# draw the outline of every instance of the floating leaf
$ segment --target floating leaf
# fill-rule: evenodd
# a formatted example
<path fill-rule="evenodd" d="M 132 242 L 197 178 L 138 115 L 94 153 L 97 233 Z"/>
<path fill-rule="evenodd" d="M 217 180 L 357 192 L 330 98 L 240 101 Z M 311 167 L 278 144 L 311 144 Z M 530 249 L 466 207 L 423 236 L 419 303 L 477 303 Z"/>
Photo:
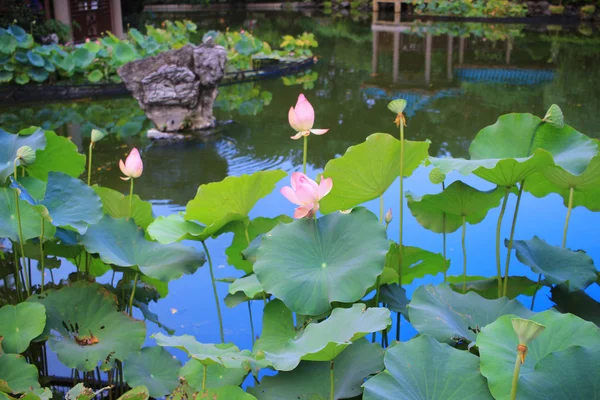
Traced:
<path fill-rule="evenodd" d="M 527 318 L 546 326 L 545 330 L 533 341 L 528 346 L 527 356 L 520 368 L 520 380 L 535 379 L 537 365 L 543 358 L 552 353 L 564 350 L 572 346 L 580 346 L 595 352 L 600 351 L 600 331 L 597 326 L 570 314 L 561 314 L 552 310 L 533 315 Z M 483 328 L 477 339 L 481 362 L 481 373 L 487 378 L 489 388 L 496 399 L 510 399 L 511 383 L 517 350 L 518 340 L 511 321 L 514 316 L 505 315 Z M 555 379 L 561 379 L 559 374 Z M 516 398 L 521 398 L 518 393 Z M 523 389 L 519 387 L 519 393 Z"/>
<path fill-rule="evenodd" d="M 472 292 L 461 294 L 455 292 L 446 284 L 441 284 L 437 286 L 427 285 L 417 288 L 413 294 L 409 307 L 409 314 L 411 323 L 420 334 L 427 334 L 439 341 L 451 344 L 463 340 L 474 342 L 479 331 L 502 315 L 513 314 L 523 318 L 529 318 L 533 313 L 516 300 L 509 300 L 505 298 L 494 300 L 487 300 Z"/>
<path fill-rule="evenodd" d="M 366 141 L 358 145 L 350 147 L 343 156 L 329 161 L 324 169 L 323 176 L 327 178 L 332 177 L 334 184 L 331 192 L 320 201 L 320 208 L 323 213 L 328 213 L 338 210 L 346 210 L 381 196 L 400 175 L 400 154 L 401 148 L 400 141 L 389 134 L 381 133 L 376 133 L 369 136 Z M 404 176 L 408 177 L 428 157 L 429 142 L 405 141 Z"/>
<path fill-rule="evenodd" d="M 28 146 L 35 150 L 43 149 L 46 145 L 46 138 L 43 130 L 38 128 L 33 133 L 26 135 L 16 134 L 12 134 L 0 129 L 0 184 L 4 184 L 7 179 L 14 171 L 14 163 L 17 156 L 18 149 L 24 146 Z"/>
<path fill-rule="evenodd" d="M 211 236 L 215 234 L 229 222 L 237 220 L 245 220 L 257 201 L 272 192 L 276 183 L 286 176 L 285 172 L 280 170 L 260 171 L 251 175 L 231 176 L 219 182 L 211 183 L 200 186 L 194 199 L 189 202 L 186 207 L 185 219 L 199 222 L 207 226 L 204 235 Z"/>
<path fill-rule="evenodd" d="M 129 196 L 126 196 L 121 193 L 109 188 L 101 187 L 94 184 L 93 188 L 97 195 L 101 198 L 104 212 L 114 218 L 129 218 L 129 207 L 130 201 Z M 141 200 L 138 195 L 134 195 L 131 206 L 132 208 L 132 217 L 136 224 L 146 230 L 150 224 L 154 219 L 151 203 Z"/>
<path fill-rule="evenodd" d="M 364 385 L 364 400 L 390 400 L 403 399 L 426 400 L 456 400 L 475 399 L 479 400 L 492 399 L 483 376 L 479 372 L 479 361 L 478 357 L 468 352 L 455 349 L 443 343 L 439 343 L 430 336 L 424 335 L 403 343 L 401 342 L 388 349 L 384 359 L 386 370 L 367 381 Z"/>
<path fill-rule="evenodd" d="M 559 247 L 550 245 L 536 236 L 529 241 L 519 240 L 515 240 L 513 244 L 518 260 L 531 268 L 534 273 L 544 275 L 546 281 L 551 284 L 567 284 L 570 291 L 583 290 L 596 281 L 597 277 L 597 272 L 592 259 L 584 251 L 573 251 Z"/>
<path fill-rule="evenodd" d="M 46 322 L 46 313 L 43 305 L 32 303 L 20 303 L 15 306 L 9 305 L 0 308 L 0 321 L 3 321 L 0 325 L 0 337 L 3 337 L 1 344 L 3 351 L 7 353 L 22 353 L 29 347 L 29 343 L 43 332 Z"/>
<path fill-rule="evenodd" d="M 316 315 L 326 312 L 331 308 L 330 303 L 335 301 L 351 303 L 363 297 L 367 289 L 375 284 L 377 277 L 382 272 L 388 247 L 385 229 L 373 214 L 364 208 L 359 208 L 349 214 L 335 213 L 327 215 L 316 220 L 308 219 L 301 219 L 288 224 L 280 224 L 262 238 L 262 242 L 258 252 L 254 270 L 265 291 L 276 296 L 295 312 L 305 315 Z"/>
<path fill-rule="evenodd" d="M 33 365 L 27 363 L 26 359 L 22 355 L 16 354 L 0 354 L 0 394 L 1 392 L 16 394 L 26 392 L 32 389 L 36 389 L 40 388 L 38 381 L 38 369 Z"/>
<path fill-rule="evenodd" d="M 314 362 L 304 361 L 291 372 L 280 372 L 275 376 L 264 376 L 259 385 L 248 389 L 251 394 L 262 400 L 298 399 L 303 400 L 329 400 L 330 390 L 329 362 Z M 383 357 L 385 352 L 378 343 L 369 343 L 365 338 L 356 341 L 334 359 L 334 399 L 341 399 L 354 398 L 362 393 L 362 385 L 368 376 L 380 372 L 383 368 Z"/>
<path fill-rule="evenodd" d="M 309 323 L 301 334 L 297 333 L 293 323 L 292 311 L 279 300 L 273 300 L 264 308 L 263 331 L 259 340 L 255 343 L 254 352 L 264 351 L 266 359 L 272 362 L 275 369 L 282 371 L 290 371 L 298 366 L 301 360 L 314 361 L 328 361 L 332 360 L 354 341 L 363 337 L 369 333 L 384 330 L 391 322 L 389 310 L 382 308 L 368 308 L 363 304 L 354 304 L 350 309 L 336 308 L 327 319 L 319 323 Z"/>
<path fill-rule="evenodd" d="M 48 337 L 51 350 L 55 352 L 61 362 L 70 368 L 76 368 L 82 371 L 90 371 L 96 368 L 100 362 L 104 362 L 109 356 L 114 359 L 123 360 L 131 353 L 139 350 L 144 342 L 146 331 L 144 323 L 132 319 L 124 313 L 117 311 L 117 298 L 101 286 L 80 281 L 56 290 L 47 290 L 44 294 L 31 296 L 28 301 L 40 303 L 46 307 L 47 319 L 45 330 L 38 340 L 42 340 Z"/>
<path fill-rule="evenodd" d="M 169 394 L 176 389 L 179 383 L 179 375 L 181 367 L 181 363 L 162 347 L 146 347 L 139 353 L 130 354 L 128 358 L 124 361 L 123 368 L 124 378 L 130 386 L 138 386 L 145 385 L 149 392 L 150 396 L 158 398 Z"/>
<path fill-rule="evenodd" d="M 56 135 L 54 131 L 45 131 L 46 145 L 44 149 L 37 151 L 35 163 L 27 167 L 27 171 L 30 176 L 46 181 L 50 171 L 62 172 L 76 178 L 80 176 L 85 169 L 85 163 L 86 159 L 85 155 L 79 153 L 76 145 L 68 138 Z"/>
<path fill-rule="evenodd" d="M 106 215 L 98 223 L 89 227 L 87 233 L 81 237 L 81 243 L 89 253 L 99 254 L 104 262 L 122 267 L 137 267 L 143 274 L 165 282 L 180 278 L 183 274 L 192 274 L 205 263 L 204 253 L 178 243 L 166 245 L 146 240 L 142 229 L 137 227 L 133 221 L 124 218 L 116 219 Z"/>

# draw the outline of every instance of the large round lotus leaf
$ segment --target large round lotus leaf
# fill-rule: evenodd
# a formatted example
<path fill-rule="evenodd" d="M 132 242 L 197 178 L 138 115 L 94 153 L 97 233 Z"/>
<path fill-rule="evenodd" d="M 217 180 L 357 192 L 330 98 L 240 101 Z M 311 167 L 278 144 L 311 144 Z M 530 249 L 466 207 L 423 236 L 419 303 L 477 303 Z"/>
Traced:
<path fill-rule="evenodd" d="M 422 278 L 428 275 L 435 275 L 442 273 L 450 267 L 450 260 L 444 260 L 443 256 L 439 253 L 434 253 L 417 247 L 407 246 L 403 246 L 404 251 L 402 265 L 402 284 L 408 284 L 412 283 L 414 279 Z M 399 250 L 400 246 L 391 240 L 389 250 L 386 256 L 385 267 L 384 271 L 390 269 L 397 271 L 400 260 L 400 251 Z M 398 283 L 398 278 L 397 273 L 395 279 L 385 283 Z"/>
<path fill-rule="evenodd" d="M 323 176 L 327 178 L 331 177 L 334 183 L 331 192 L 321 200 L 320 204 L 322 213 L 328 213 L 338 210 L 346 210 L 383 195 L 390 185 L 400 176 L 400 162 L 401 144 L 399 140 L 386 133 L 376 133 L 369 136 L 366 141 L 358 145 L 350 147 L 343 156 L 329 161 L 324 169 Z M 429 142 L 405 141 L 404 176 L 408 177 L 428 157 Z"/>
<path fill-rule="evenodd" d="M 592 258 L 582 251 L 572 251 L 568 249 L 550 245 L 536 236 L 529 241 L 516 240 L 513 244 L 518 260 L 531 268 L 534 273 L 544 275 L 546 281 L 551 284 L 567 284 L 570 291 L 582 290 L 586 288 L 597 280 L 597 271 Z"/>
<path fill-rule="evenodd" d="M 47 320 L 44 332 L 39 339 L 49 338 L 49 346 L 57 355 L 60 361 L 68 367 L 84 371 L 91 371 L 101 362 L 105 361 L 109 355 L 114 359 L 124 360 L 129 354 L 140 350 L 145 338 L 146 328 L 143 322 L 134 320 L 124 313 L 117 311 L 117 302 L 116 297 L 97 284 L 90 284 L 83 282 L 77 282 L 57 290 L 48 290 L 44 294 L 31 296 L 29 301 L 38 302 L 46 306 Z"/>
<path fill-rule="evenodd" d="M 292 311 L 305 315 L 319 315 L 331 309 L 330 303 L 335 301 L 351 303 L 363 297 L 367 289 L 375 284 L 377 277 L 383 271 L 388 245 L 385 228 L 372 213 L 363 208 L 353 210 L 350 214 L 336 213 L 326 215 L 317 220 L 301 219 L 288 224 L 280 224 L 263 237 L 254 266 L 254 270 L 265 291 L 274 295 L 285 303 Z"/>
<path fill-rule="evenodd" d="M 482 221 L 490 209 L 497 207 L 505 194 L 504 190 L 495 189 L 488 191 L 480 191 L 460 181 L 456 181 L 451 184 L 441 193 L 432 195 L 416 196 L 406 192 L 408 206 L 415 219 L 425 228 L 437 233 L 445 232 L 450 233 L 462 227 L 463 215 L 467 222 L 473 225 Z"/>
<path fill-rule="evenodd" d="M 498 299 L 498 283 L 497 278 L 489 278 L 481 276 L 467 276 L 466 291 L 468 292 L 472 291 L 487 299 Z M 508 279 L 508 288 L 506 298 L 513 299 L 520 295 L 533 296 L 537 289 L 538 283 L 524 276 L 510 276 Z M 448 276 L 446 280 L 450 285 L 454 291 L 463 293 L 463 275 L 458 276 Z M 541 284 L 546 284 L 546 281 L 542 279 Z"/>
<path fill-rule="evenodd" d="M 145 385 L 151 396 L 156 398 L 164 396 L 172 392 L 179 384 L 179 375 L 181 367 L 181 363 L 167 351 L 161 347 L 146 347 L 139 353 L 130 354 L 124 362 L 123 367 L 124 378 L 128 385 L 133 386 Z"/>
<path fill-rule="evenodd" d="M 38 370 L 34 365 L 28 364 L 26 359 L 22 356 L 18 354 L 0 354 L 0 392 L 11 393 L 16 394 L 26 392 L 32 389 L 40 388 L 38 381 Z"/>
<path fill-rule="evenodd" d="M 309 323 L 303 331 L 297 332 L 293 322 L 292 312 L 280 300 L 275 300 L 268 303 L 264 310 L 263 323 L 263 332 L 254 345 L 254 352 L 264 351 L 266 359 L 272 362 L 275 369 L 282 371 L 289 371 L 295 368 L 301 360 L 314 361 L 328 361 L 332 360 L 354 341 L 370 333 L 386 329 L 391 322 L 389 309 L 383 308 L 368 308 L 363 304 L 355 304 L 350 308 L 335 308 L 327 319 L 319 323 Z"/>
<path fill-rule="evenodd" d="M 578 346 L 573 346 L 564 350 L 551 353 L 542 358 L 536 365 L 533 373 L 520 377 L 517 396 L 518 399 L 540 399 L 545 398 L 571 400 L 584 400 L 600 398 L 600 349 L 588 349 Z"/>
<path fill-rule="evenodd" d="M 516 300 L 510 300 L 503 298 L 492 300 L 485 299 L 473 292 L 462 294 L 455 292 L 446 284 L 441 284 L 437 286 L 427 285 L 417 288 L 413 294 L 409 307 L 410 322 L 419 333 L 429 335 L 441 342 L 454 343 L 458 340 L 465 340 L 474 342 L 480 329 L 491 323 L 501 316 L 507 314 L 515 314 L 522 318 L 529 318 L 533 313 Z"/>
<path fill-rule="evenodd" d="M 3 352 L 10 353 L 22 353 L 28 348 L 30 341 L 37 337 L 43 332 L 46 322 L 46 313 L 43 305 L 34 303 L 20 303 L 15 306 L 9 305 L 0 308 L 0 337 L 4 337 L 1 344 Z"/>
<path fill-rule="evenodd" d="M 93 188 L 96 193 L 101 199 L 103 207 L 103 212 L 114 218 L 128 218 L 130 214 L 129 208 L 130 202 L 129 196 L 126 196 L 119 192 L 112 189 L 94 185 Z M 142 228 L 147 229 L 154 219 L 151 203 L 141 200 L 138 195 L 134 195 L 131 206 L 132 210 L 132 217 L 136 224 Z"/>
<path fill-rule="evenodd" d="M 25 178 L 19 183 L 12 181 L 11 186 L 19 191 L 22 199 L 39 208 L 41 214 L 48 218 L 53 225 L 59 227 L 71 227 L 83 234 L 89 225 L 97 223 L 102 217 L 102 204 L 100 199 L 92 189 L 82 181 L 60 172 L 49 172 L 47 184 L 34 178 Z M 35 194 L 30 187 L 43 185 L 43 193 Z"/>
<path fill-rule="evenodd" d="M 150 237 L 162 244 L 169 244 L 184 240 L 206 240 L 207 238 L 202 234 L 205 227 L 193 221 L 186 221 L 183 216 L 183 213 L 177 213 L 166 216 L 158 216 L 148 227 L 148 233 Z"/>
<path fill-rule="evenodd" d="M 248 374 L 247 368 L 228 368 L 221 364 L 211 364 L 207 366 L 206 387 L 211 388 L 218 388 L 224 386 L 240 386 Z M 202 388 L 203 370 L 205 367 L 199 360 L 192 358 L 181 368 L 181 376 L 185 379 L 189 386 L 199 392 Z"/>
<path fill-rule="evenodd" d="M 598 145 L 587 136 L 566 125 L 560 128 L 544 122 L 539 118 L 530 114 L 508 114 L 500 117 L 496 123 L 481 130 L 472 143 L 469 150 L 471 159 L 431 158 L 431 163 L 446 173 L 456 170 L 465 175 L 473 173 L 500 186 L 509 187 L 550 165 L 557 164 L 574 174 L 581 174 L 589 162 L 598 152 Z"/>
<path fill-rule="evenodd" d="M 559 166 L 550 166 L 535 174 L 529 179 L 523 188 L 537 197 L 544 197 L 551 193 L 558 193 L 563 199 L 564 205 L 568 206 L 570 192 L 570 188 L 574 188 L 573 197 L 573 207 L 579 206 L 583 206 L 593 211 L 600 211 L 600 156 L 596 156 L 590 162 L 584 172 L 580 175 L 575 175 L 571 173 Z"/>
<path fill-rule="evenodd" d="M 583 320 L 571 314 L 563 314 L 550 310 L 526 318 L 530 319 L 547 327 L 539 336 L 528 344 L 528 352 L 525 361 L 520 368 L 520 379 L 531 379 L 527 376 L 536 373 L 535 369 L 538 362 L 551 353 L 561 351 L 573 346 L 581 346 L 593 352 L 600 351 L 600 330 L 595 324 Z M 481 372 L 487 379 L 490 390 L 497 400 L 510 399 L 511 384 L 518 344 L 518 338 L 513 328 L 511 319 L 516 316 L 506 315 L 483 328 L 477 339 L 481 363 Z"/>
<path fill-rule="evenodd" d="M 129 43 L 125 42 L 118 42 L 113 49 L 113 54 L 115 62 L 119 65 L 125 64 L 134 60 L 138 57 L 133 47 Z"/>
<path fill-rule="evenodd" d="M 0 187 L 0 237 L 8 238 L 15 242 L 19 242 L 19 228 L 16 210 L 16 190 L 11 188 Z M 38 238 L 41 234 L 41 225 L 43 220 L 44 226 L 44 238 L 48 239 L 53 237 L 56 229 L 50 222 L 42 218 L 38 210 L 33 206 L 19 197 L 20 218 L 24 242 L 25 241 L 32 238 Z"/>
<path fill-rule="evenodd" d="M 219 182 L 211 183 L 200 186 L 194 199 L 189 202 L 186 207 L 185 219 L 197 221 L 206 225 L 206 235 L 213 235 L 228 223 L 232 221 L 245 219 L 258 200 L 266 196 L 272 192 L 277 182 L 286 176 L 286 172 L 279 170 L 260 171 L 251 175 L 231 176 Z"/>
<path fill-rule="evenodd" d="M 0 35 L 0 53 L 8 55 L 12 54 L 15 50 L 17 46 L 18 43 L 16 39 L 11 35 L 6 32 L 1 32 Z"/>
<path fill-rule="evenodd" d="M 205 399 L 242 400 L 256 400 L 256 398 L 250 394 L 243 391 L 243 389 L 237 386 L 225 386 L 217 388 L 210 388 L 203 391 L 198 392 L 197 398 L 201 399 Z"/>
<path fill-rule="evenodd" d="M 56 135 L 54 131 L 45 131 L 46 144 L 45 149 L 36 151 L 36 159 L 34 163 L 26 168 L 29 175 L 42 180 L 47 180 L 49 171 L 62 172 L 70 176 L 77 178 L 84 172 L 86 159 L 85 155 L 79 153 L 76 145 L 68 138 Z"/>
<path fill-rule="evenodd" d="M 263 289 L 255 274 L 250 274 L 250 275 L 237 279 L 230 284 L 229 289 L 229 294 L 234 294 L 238 292 L 243 292 L 245 296 L 251 299 L 258 295 L 258 294 L 263 293 Z"/>
<path fill-rule="evenodd" d="M 17 150 L 23 146 L 28 146 L 35 150 L 43 149 L 46 145 L 46 138 L 43 130 L 38 128 L 33 133 L 26 135 L 12 134 L 0 129 L 0 184 L 4 184 L 6 180 L 14 171 L 14 163 L 17 156 Z M 8 36 L 6 34 L 0 36 L 0 38 Z"/>
<path fill-rule="evenodd" d="M 142 229 L 137 227 L 134 221 L 123 218 L 117 219 L 105 215 L 98 224 L 89 227 L 87 233 L 81 237 L 81 242 L 89 253 L 98 253 L 103 262 L 122 267 L 131 267 L 136 266 L 143 274 L 165 282 L 180 278 L 184 274 L 192 274 L 205 263 L 204 253 L 178 243 L 166 245 L 146 240 Z"/>
<path fill-rule="evenodd" d="M 446 344 L 440 343 L 430 336 L 424 335 L 403 343 L 399 343 L 388 349 L 384 358 L 385 370 L 367 381 L 364 385 L 364 400 L 394 400 L 401 399 L 424 400 L 479 400 L 492 399 L 484 378 L 479 371 L 479 361 L 478 357 L 468 352 L 455 349 Z"/>
<path fill-rule="evenodd" d="M 150 396 L 148 390 L 145 386 L 138 386 L 133 388 L 127 392 L 117 399 L 118 400 L 145 400 L 149 399 Z"/>
<path fill-rule="evenodd" d="M 298 399 L 303 400 L 330 400 L 330 376 L 329 372 L 330 362 L 318 362 L 302 361 L 299 366 L 292 371 L 279 373 L 275 376 L 264 376 L 259 385 L 248 389 L 258 400 Z M 341 399 L 354 398 L 362 393 L 362 385 L 365 379 L 371 375 L 380 372 L 383 368 L 383 357 L 385 353 L 379 344 L 369 342 L 364 338 L 355 342 L 334 359 L 334 399 Z"/>

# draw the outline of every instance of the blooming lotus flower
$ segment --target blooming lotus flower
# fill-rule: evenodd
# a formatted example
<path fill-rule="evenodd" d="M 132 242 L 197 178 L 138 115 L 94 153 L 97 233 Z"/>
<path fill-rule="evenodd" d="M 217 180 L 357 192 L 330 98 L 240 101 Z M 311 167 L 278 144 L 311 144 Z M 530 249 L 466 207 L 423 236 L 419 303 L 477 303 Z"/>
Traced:
<path fill-rule="evenodd" d="M 141 176 L 143 171 L 143 163 L 140 156 L 139 151 L 134 147 L 124 162 L 120 159 L 119 165 L 121 172 L 126 176 L 120 179 L 127 180 L 133 178 L 137 178 Z"/>
<path fill-rule="evenodd" d="M 295 107 L 291 107 L 288 114 L 289 125 L 298 133 L 290 138 L 297 140 L 304 136 L 308 136 L 311 133 L 318 135 L 323 135 L 330 129 L 313 129 L 315 115 L 313 107 L 303 94 L 300 94 Z"/>
<path fill-rule="evenodd" d="M 319 184 L 302 173 L 298 172 L 294 172 L 291 177 L 291 186 L 286 186 L 281 189 L 281 193 L 290 201 L 300 207 L 295 208 L 294 218 L 301 218 L 315 215 L 319 208 L 319 201 L 332 190 L 332 179 L 328 178 L 322 179 Z"/>

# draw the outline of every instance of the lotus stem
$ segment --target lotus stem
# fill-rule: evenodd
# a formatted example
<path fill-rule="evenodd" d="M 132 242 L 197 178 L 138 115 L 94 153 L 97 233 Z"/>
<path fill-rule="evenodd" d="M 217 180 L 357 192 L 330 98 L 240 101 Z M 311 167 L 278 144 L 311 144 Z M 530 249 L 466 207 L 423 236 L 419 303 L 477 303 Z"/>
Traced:
<path fill-rule="evenodd" d="M 133 309 L 133 302 L 139 277 L 139 273 L 137 272 L 136 271 L 134 278 L 133 285 L 129 301 L 129 316 L 132 317 Z"/>
<path fill-rule="evenodd" d="M 496 229 L 496 264 L 497 272 L 498 294 L 499 299 L 502 295 L 502 275 L 500 253 L 500 244 L 501 228 L 502 222 L 505 212 L 508 199 L 510 192 L 510 187 L 506 187 L 505 193 L 500 212 L 498 217 Z"/>
<path fill-rule="evenodd" d="M 565 222 L 563 231 L 562 248 L 566 247 L 568 227 L 572 209 L 573 207 L 574 187 L 572 185 L 569 189 L 569 193 L 568 206 Z"/>
<path fill-rule="evenodd" d="M 248 308 L 250 324 L 251 332 L 251 339 L 252 345 L 254 345 L 255 339 L 255 334 L 253 320 L 251 302 L 251 300 L 250 300 L 246 303 L 248 303 Z"/>
<path fill-rule="evenodd" d="M 19 199 L 19 194 L 17 190 L 15 190 L 15 198 L 16 210 L 18 225 L 19 240 L 21 255 L 25 260 L 25 254 L 24 250 L 23 237 L 22 225 L 21 221 Z M 25 285 L 27 296 L 28 298 L 30 295 L 30 282 L 28 274 L 25 274 Z M 14 163 L 14 176 L 15 180 L 17 180 L 17 159 Z M 25 267 L 23 264 L 23 268 Z"/>
<path fill-rule="evenodd" d="M 90 143 L 88 151 L 88 168 L 87 181 L 87 185 L 90 186 L 91 184 L 91 174 L 92 162 L 93 146 L 94 142 L 92 141 L 90 141 Z"/>
<path fill-rule="evenodd" d="M 15 275 L 14 277 L 15 281 L 15 286 L 17 294 L 17 298 L 22 301 L 21 297 L 20 278 L 20 266 L 17 254 L 16 248 L 14 242 L 13 244 L 13 249 L 12 247 L 14 257 Z"/>
<path fill-rule="evenodd" d="M 400 341 L 400 330 L 401 320 L 401 316 L 400 312 L 397 312 L 396 315 L 396 341 Z"/>
<path fill-rule="evenodd" d="M 39 248 L 40 246 L 40 254 L 41 276 L 41 291 L 42 295 L 44 293 L 45 275 L 45 268 L 44 251 L 43 247 L 44 229 L 44 219 L 45 218 L 41 217 L 41 226 L 40 243 Z"/>
<path fill-rule="evenodd" d="M 509 268 L 512 248 L 513 246 L 514 235 L 520 203 L 522 194 L 523 193 L 525 180 L 522 180 L 520 184 L 519 190 L 515 207 L 511 228 L 509 240 L 507 248 L 507 254 L 505 264 L 505 273 L 503 289 L 503 296 L 507 296 L 508 285 L 509 277 Z"/>
<path fill-rule="evenodd" d="M 448 267 L 447 263 L 446 242 L 446 215 L 445 211 L 442 215 L 442 225 L 443 233 L 442 231 L 443 241 L 443 252 L 444 264 L 443 281 L 446 282 L 447 278 L 447 271 Z M 445 188 L 445 184 L 446 183 L 442 182 L 442 189 L 444 192 Z"/>
<path fill-rule="evenodd" d="M 250 241 L 248 229 L 248 224 L 245 223 L 244 225 L 245 229 L 245 235 L 247 242 L 248 247 L 250 245 Z"/>
<path fill-rule="evenodd" d="M 132 216 L 132 204 L 133 196 L 134 182 L 134 178 L 130 178 L 130 183 L 129 208 L 129 218 L 133 217 Z"/>
<path fill-rule="evenodd" d="M 204 363 L 203 366 L 203 371 L 202 386 L 202 390 L 203 392 L 206 388 L 207 372 L 207 367 Z"/>
<path fill-rule="evenodd" d="M 224 333 L 223 324 L 220 306 L 219 301 L 218 294 L 215 281 L 212 260 L 208 248 L 205 243 L 205 241 L 201 241 L 203 247 L 206 254 L 209 265 L 209 269 L 211 280 L 212 287 L 215 299 L 216 306 L 218 317 L 219 323 L 220 337 L 221 343 L 224 343 Z M 266 297 L 265 300 L 266 303 Z"/>
<path fill-rule="evenodd" d="M 331 360 L 330 363 L 330 400 L 335 400 L 334 394 L 335 390 L 334 375 L 334 360 Z"/>
<path fill-rule="evenodd" d="M 379 197 L 379 203 L 380 207 L 379 219 L 381 223 L 385 223 L 384 218 L 384 206 L 383 197 L 381 194 Z M 379 307 L 380 289 L 380 276 L 378 276 L 376 282 L 375 306 L 375 307 Z M 376 336 L 376 332 L 373 332 L 372 337 L 372 342 L 375 342 Z"/>
<path fill-rule="evenodd" d="M 403 252 L 403 203 L 404 197 L 403 184 L 404 162 L 404 119 L 402 118 L 400 125 L 400 177 L 399 184 L 400 196 L 399 219 L 399 245 L 400 249 L 399 258 L 399 267 L 398 271 L 399 275 L 399 285 L 402 286 L 402 274 Z"/>
<path fill-rule="evenodd" d="M 462 237 L 461 241 L 463 254 L 463 294 L 466 293 L 466 286 L 467 264 L 467 257 L 465 241 L 466 235 L 466 216 L 463 215 L 462 220 L 463 220 L 462 227 Z"/>
<path fill-rule="evenodd" d="M 304 145 L 303 158 L 303 173 L 306 174 L 307 156 L 307 144 L 308 138 L 307 136 L 303 136 Z"/>
<path fill-rule="evenodd" d="M 538 291 L 540 287 L 541 279 L 542 274 L 539 274 L 536 286 L 534 293 L 532 297 L 532 301 L 531 303 L 530 310 L 533 311 L 536 297 Z"/>
<path fill-rule="evenodd" d="M 518 383 L 520 370 L 520 367 L 522 363 L 523 358 L 523 354 L 521 349 L 521 345 L 519 345 L 517 353 L 515 365 L 513 373 L 512 383 L 511 390 L 511 395 L 510 400 L 515 400 L 516 399 Z"/>

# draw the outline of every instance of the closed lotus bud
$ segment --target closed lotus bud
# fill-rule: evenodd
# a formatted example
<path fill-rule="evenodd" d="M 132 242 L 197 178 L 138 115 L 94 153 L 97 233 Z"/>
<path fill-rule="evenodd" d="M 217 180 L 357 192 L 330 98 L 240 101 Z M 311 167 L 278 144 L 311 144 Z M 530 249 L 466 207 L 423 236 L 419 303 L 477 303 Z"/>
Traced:
<path fill-rule="evenodd" d="M 385 217 L 385 221 L 388 226 L 391 223 L 393 215 L 392 214 L 392 210 L 391 208 L 386 212 Z"/>
<path fill-rule="evenodd" d="M 546 114 L 543 119 L 543 121 L 561 130 L 564 126 L 564 116 L 562 111 L 558 105 L 552 104 L 548 110 Z"/>
<path fill-rule="evenodd" d="M 105 136 L 105 134 L 101 131 L 96 129 L 92 129 L 91 134 L 91 141 L 94 143 L 96 143 L 103 139 Z"/>
<path fill-rule="evenodd" d="M 18 149 L 16 154 L 22 165 L 30 165 L 34 163 L 36 159 L 36 151 L 31 148 L 32 147 L 27 146 L 23 146 Z"/>
<path fill-rule="evenodd" d="M 436 168 L 432 169 L 429 175 L 429 177 L 430 181 L 434 184 L 439 184 L 443 183 L 446 177 L 446 175 L 442 172 L 440 168 Z"/>

